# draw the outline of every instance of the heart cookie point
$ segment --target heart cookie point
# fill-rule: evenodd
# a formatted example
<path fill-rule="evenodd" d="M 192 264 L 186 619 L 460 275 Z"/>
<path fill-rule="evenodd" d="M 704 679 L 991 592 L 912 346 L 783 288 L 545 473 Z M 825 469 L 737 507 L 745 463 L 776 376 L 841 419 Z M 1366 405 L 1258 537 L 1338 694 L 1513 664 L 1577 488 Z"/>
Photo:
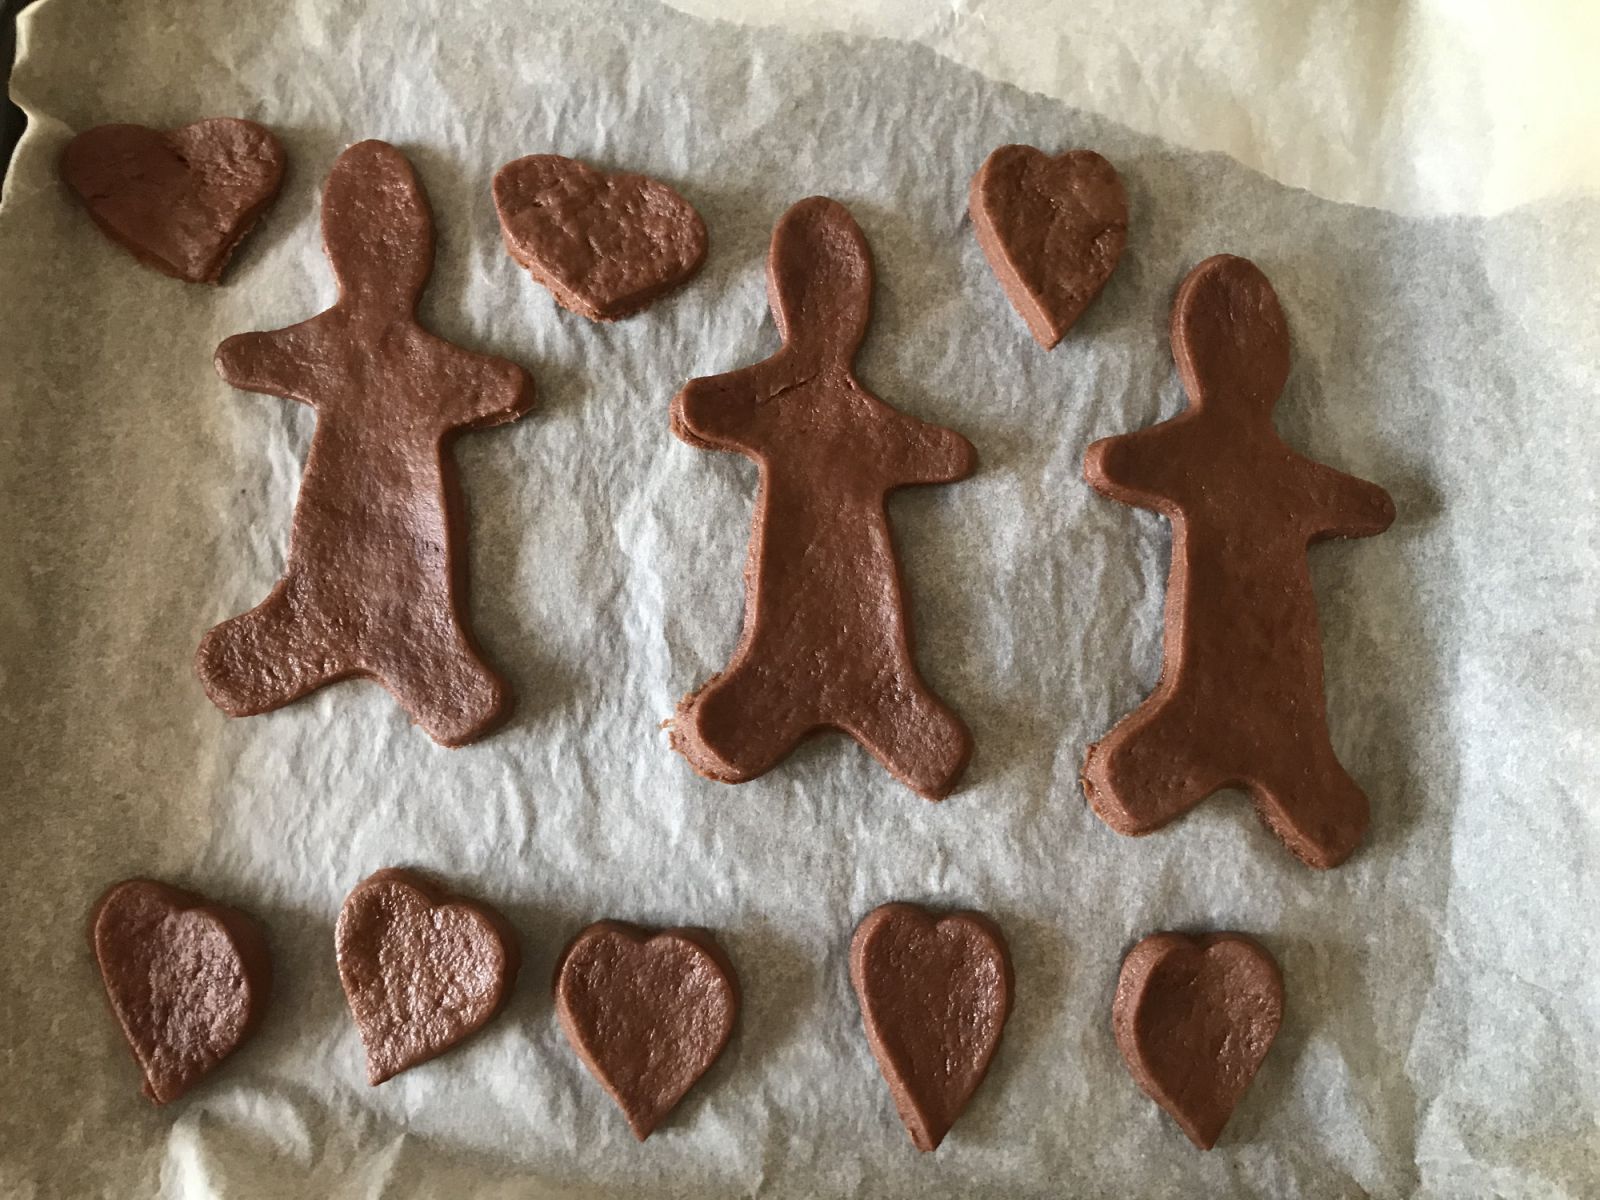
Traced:
<path fill-rule="evenodd" d="M 165 132 L 125 123 L 94 127 L 76 136 L 63 151 L 59 166 L 61 178 L 75 192 L 100 230 L 141 262 L 158 271 L 186 282 L 217 283 L 234 250 L 278 193 L 287 160 L 283 148 L 271 132 L 257 123 L 234 118 L 211 118 Z"/>
<path fill-rule="evenodd" d="M 269 996 L 271 981 L 270 961 L 264 937 L 253 920 L 238 910 L 210 903 L 196 894 L 154 881 L 133 878 L 110 887 L 97 903 L 91 916 L 89 938 L 104 984 L 108 1003 L 143 1073 L 143 1093 L 156 1104 L 165 1104 L 181 1097 L 237 1049 L 257 1028 Z"/>
<path fill-rule="evenodd" d="M 620 922 L 600 921 L 586 928 L 566 947 L 558 963 L 554 983 L 558 1020 L 577 1055 L 617 1103 L 638 1141 L 646 1139 L 720 1056 L 730 1039 L 740 1004 L 738 981 L 731 962 L 707 932 L 680 928 L 654 932 Z"/>
<path fill-rule="evenodd" d="M 1074 150 L 1052 157 L 1030 146 L 1008 145 L 995 149 L 972 179 L 969 191 L 969 210 L 980 246 L 1004 291 L 1040 346 L 1048 351 L 1058 343 L 1108 282 L 1126 245 L 1128 218 L 1126 195 L 1118 174 L 1107 160 L 1090 150 Z"/>
<path fill-rule="evenodd" d="M 1160 932 L 1143 939 L 1124 959 L 1113 1008 L 1113 1028 L 1117 1044 L 1137 1085 L 1173 1117 L 1193 1143 L 1203 1151 L 1213 1147 L 1258 1070 L 1281 1026 L 1284 1000 L 1281 972 L 1269 952 L 1248 936 L 1232 933 L 1197 936 Z"/>
<path fill-rule="evenodd" d="M 367 878 L 350 893 L 342 908 L 335 934 L 338 967 L 347 1000 L 366 1052 L 369 1083 L 375 1087 L 403 1071 L 439 1056 L 482 1028 L 507 1002 L 520 966 L 518 939 L 509 924 L 490 907 L 439 890 L 411 871 L 387 868 Z"/>
<path fill-rule="evenodd" d="M 532 155 L 502 166 L 493 180 L 493 193 L 507 249 L 513 259 L 549 290 L 563 307 L 596 321 L 612 321 L 634 314 L 696 275 L 708 250 L 706 228 L 697 211 L 670 186 L 640 174 L 605 173 L 577 160 L 555 155 Z"/>
<path fill-rule="evenodd" d="M 1014 980 L 1007 944 L 997 925 L 979 913 L 960 912 L 937 916 L 913 905 L 893 902 L 874 910 L 860 923 L 851 941 L 850 976 L 860 1003 L 869 1044 L 915 1147 L 924 1152 L 936 1149 L 981 1084 L 994 1057 L 1013 1004 Z"/>

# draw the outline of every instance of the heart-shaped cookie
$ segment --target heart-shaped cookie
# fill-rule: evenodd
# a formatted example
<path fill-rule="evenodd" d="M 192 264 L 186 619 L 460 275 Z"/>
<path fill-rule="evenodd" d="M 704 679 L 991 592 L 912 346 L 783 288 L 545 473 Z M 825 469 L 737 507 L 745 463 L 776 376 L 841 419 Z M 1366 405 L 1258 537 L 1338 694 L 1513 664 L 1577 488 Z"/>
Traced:
<path fill-rule="evenodd" d="M 136 879 L 115 884 L 99 900 L 90 919 L 90 943 L 101 973 L 110 1007 L 144 1074 L 144 1092 L 154 1103 L 163 1104 L 179 1098 L 232 1053 L 257 1028 L 270 992 L 271 970 L 265 940 L 254 920 L 234 909 L 207 902 L 203 897 L 158 882 Z"/>
<path fill-rule="evenodd" d="M 1052 157 L 1028 145 L 1004 145 L 993 152 L 970 181 L 969 209 L 980 246 L 1007 296 L 1043 349 L 1053 348 L 1107 283 L 1126 245 L 1128 214 L 1125 192 L 1115 169 L 1102 156 L 1087 150 L 1071 151 Z"/>
<path fill-rule="evenodd" d="M 132 124 L 103 125 L 81 133 L 68 144 L 60 161 L 60 176 L 79 197 L 101 230 L 148 266 L 184 281 L 216 283 L 233 251 L 278 192 L 286 164 L 284 148 L 267 128 L 253 122 L 234 118 L 213 118 L 163 132 Z"/>
<path fill-rule="evenodd" d="M 493 179 L 493 192 L 508 252 L 565 307 L 592 320 L 611 321 L 637 312 L 661 295 L 686 282 L 699 270 L 707 250 L 706 226 L 695 209 L 671 187 L 640 174 L 607 174 L 576 160 L 555 155 L 533 155 L 502 166 Z"/>
<path fill-rule="evenodd" d="M 1124 960 L 1114 1001 L 1113 1026 L 1117 1044 L 1137 1084 L 1176 1120 L 1197 1147 L 1212 1148 L 1270 1048 L 1282 1022 L 1284 999 L 1282 976 L 1273 957 L 1256 941 L 1235 932 L 1198 936 L 1159 932 L 1140 941 Z"/>
<path fill-rule="evenodd" d="M 1014 982 L 1007 943 L 995 923 L 978 913 L 960 912 L 937 917 L 911 904 L 890 903 L 873 910 L 859 925 L 851 942 L 850 976 L 861 1005 L 869 1045 L 889 1086 L 900 1116 L 918 1150 L 935 1150 L 985 1078 L 1013 1004 Z"/>
<path fill-rule="evenodd" d="M 350 893 L 342 907 L 335 933 L 338 968 L 349 1006 L 366 1051 L 369 1083 L 375 1086 L 411 1067 L 439 1056 L 482 1027 L 506 1004 L 521 962 L 516 932 L 491 908 L 438 890 L 410 871 L 387 869 L 373 874 Z"/>
<path fill-rule="evenodd" d="M 644 1141 L 718 1057 L 730 1039 L 740 1003 L 738 983 L 731 962 L 704 931 L 678 928 L 652 933 L 620 922 L 602 921 L 585 928 L 564 950 L 554 976 L 558 1020 L 575 1051 L 619 1106 L 638 1140 Z"/>

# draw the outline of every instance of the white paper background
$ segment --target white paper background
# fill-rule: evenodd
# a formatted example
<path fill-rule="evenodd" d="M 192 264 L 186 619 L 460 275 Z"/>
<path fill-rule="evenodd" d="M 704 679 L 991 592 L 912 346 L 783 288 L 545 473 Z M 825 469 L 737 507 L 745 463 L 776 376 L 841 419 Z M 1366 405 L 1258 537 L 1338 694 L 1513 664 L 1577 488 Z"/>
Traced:
<path fill-rule="evenodd" d="M 272 13 L 192 0 L 155 9 L 48 0 L 27 18 L 14 90 L 32 118 L 0 208 L 0 742 L 8 755 L 0 875 L 6 967 L 0 978 L 0 1192 L 28 1196 L 834 1195 L 1592 1195 L 1600 1176 L 1596 777 L 1600 344 L 1585 257 L 1600 243 L 1600 202 L 1551 200 L 1495 218 L 1414 219 L 1334 203 L 969 72 L 920 47 L 706 24 L 642 0 L 540 7 L 287 5 Z M 542 392 L 534 415 L 460 441 L 477 633 L 522 700 L 507 730 L 457 753 L 435 748 L 376 686 L 350 682 L 270 717 L 228 723 L 205 702 L 189 666 L 200 633 L 262 597 L 278 574 L 313 414 L 300 405 L 228 390 L 209 365 L 221 337 L 307 317 L 333 295 L 315 217 L 322 176 L 347 142 L 393 139 L 416 161 L 440 221 L 439 261 L 423 314 L 439 333 L 525 363 Z M 1165 326 L 1172 289 L 1195 260 L 1224 249 L 1256 258 L 1284 297 L 1296 348 L 1279 426 L 1298 449 L 1390 487 L 1402 515 L 1383 538 L 1316 548 L 1334 743 L 1375 802 L 1372 837 L 1345 868 L 1317 875 L 1294 863 L 1235 797 L 1147 840 L 1118 839 L 1088 813 L 1075 781 L 1083 750 L 1155 682 L 1168 535 L 1159 520 L 1097 498 L 1080 480 L 1084 445 L 1177 411 Z M 861 376 L 890 402 L 971 436 L 983 465 L 969 483 L 905 493 L 892 503 L 926 676 L 972 724 L 979 748 L 964 789 L 938 807 L 910 795 L 846 740 L 818 739 L 763 781 L 731 789 L 694 778 L 655 728 L 681 695 L 723 664 L 736 638 L 755 468 L 672 440 L 666 402 L 682 381 L 770 353 L 761 262 L 772 222 L 791 201 L 818 191 L 849 203 L 873 244 L 881 279 Z M 263 1033 L 205 1088 L 171 1109 L 152 1110 L 106 1013 L 81 929 L 99 889 L 130 873 L 163 876 L 244 906 L 269 924 L 279 988 Z M 1011 937 L 1020 997 L 992 1076 L 937 1156 L 912 1152 L 861 1037 L 844 952 L 859 915 L 889 898 L 986 909 Z M 553 957 L 576 928 L 600 916 L 715 928 L 741 971 L 747 1002 L 734 1045 L 667 1126 L 641 1148 L 562 1041 L 547 996 Z M 371 1091 L 332 963 L 331 928 L 345 891 L 373 868 L 416 864 L 504 908 L 525 936 L 526 971 L 509 1011 L 470 1046 Z M 1109 1034 L 1109 1003 L 1120 955 L 1144 932 L 1191 927 L 1246 929 L 1279 955 L 1290 992 L 1284 1033 L 1217 1151 L 1199 1156 L 1127 1079 Z M 219 291 L 168 282 L 104 243 L 55 179 L 54 161 L 72 132 L 112 119 L 166 126 L 222 112 L 269 122 L 290 147 L 289 184 Z M 558 310 L 503 254 L 487 186 L 499 163 L 544 150 L 650 172 L 677 183 L 709 221 L 712 256 L 695 285 L 636 320 L 601 328 Z M 1134 209 L 1129 251 L 1107 291 L 1061 348 L 1042 355 L 1001 298 L 963 218 L 967 177 L 995 144 L 1100 148 L 1123 170 Z"/>

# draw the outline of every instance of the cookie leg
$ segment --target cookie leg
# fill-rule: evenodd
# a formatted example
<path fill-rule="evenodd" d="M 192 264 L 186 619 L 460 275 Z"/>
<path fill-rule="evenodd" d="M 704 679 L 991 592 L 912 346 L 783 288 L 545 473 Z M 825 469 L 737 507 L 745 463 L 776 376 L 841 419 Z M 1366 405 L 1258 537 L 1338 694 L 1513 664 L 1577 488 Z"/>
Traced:
<path fill-rule="evenodd" d="M 927 690 L 920 680 L 905 682 L 880 694 L 870 711 L 861 713 L 847 724 L 852 735 L 899 780 L 929 800 L 940 800 L 950 793 L 969 761 L 972 745 L 971 735 L 960 718 Z"/>
<path fill-rule="evenodd" d="M 1186 716 L 1189 706 L 1148 702 L 1123 720 L 1099 742 L 1089 747 L 1081 777 L 1087 799 L 1098 816 L 1119 833 L 1135 836 L 1150 833 L 1182 815 L 1228 782 L 1226 775 L 1206 760 L 1208 747 L 1196 744 L 1193 724 Z"/>
<path fill-rule="evenodd" d="M 256 608 L 215 626 L 203 638 L 196 654 L 195 669 L 209 698 L 221 710 L 234 717 L 255 715 L 281 707 L 330 682 L 353 673 L 355 668 L 333 647 L 318 643 L 304 626 L 304 606 L 294 601 L 300 590 L 287 579 Z"/>
<path fill-rule="evenodd" d="M 794 690 L 783 673 L 749 668 L 725 672 L 681 702 L 673 723 L 672 745 L 701 774 L 724 783 L 744 782 L 764 774 L 785 757 L 819 723 L 796 704 Z"/>
<path fill-rule="evenodd" d="M 1308 865 L 1322 870 L 1336 866 L 1346 860 L 1365 836 L 1370 820 L 1369 799 L 1336 759 L 1331 745 L 1313 757 L 1306 767 L 1295 776 L 1257 785 L 1252 790 L 1261 818 L 1295 855 Z"/>
<path fill-rule="evenodd" d="M 505 719 L 511 695 L 505 682 L 487 666 L 457 630 L 453 639 L 442 640 L 437 631 L 412 629 L 393 638 L 392 647 L 404 652 L 404 657 L 374 664 L 373 672 L 418 726 L 442 746 L 459 747 L 483 736 Z"/>

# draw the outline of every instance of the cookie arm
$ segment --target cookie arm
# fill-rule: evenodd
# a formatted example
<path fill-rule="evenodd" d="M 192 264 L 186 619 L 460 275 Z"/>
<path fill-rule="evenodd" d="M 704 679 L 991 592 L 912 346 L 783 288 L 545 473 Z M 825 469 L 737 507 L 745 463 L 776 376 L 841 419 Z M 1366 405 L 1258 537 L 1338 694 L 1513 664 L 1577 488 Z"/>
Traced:
<path fill-rule="evenodd" d="M 1316 541 L 1334 538 L 1357 538 L 1374 536 L 1388 529 L 1396 517 L 1395 505 L 1389 493 L 1378 485 L 1306 459 L 1305 464 L 1308 500 L 1306 519 L 1311 528 L 1309 540 Z"/>
<path fill-rule="evenodd" d="M 315 340 L 310 321 L 274 331 L 241 333 L 227 338 L 218 346 L 214 356 L 214 368 L 224 381 L 241 390 L 278 396 L 314 405 L 319 372 L 313 347 Z"/>
<path fill-rule="evenodd" d="M 691 445 L 729 450 L 748 451 L 757 448 L 762 424 L 759 401 L 765 390 L 767 363 L 720 375 L 690 380 L 674 398 L 671 407 L 671 429 L 676 436 Z"/>
<path fill-rule="evenodd" d="M 461 366 L 452 372 L 452 384 L 460 398 L 456 419 L 460 428 L 483 428 L 514 420 L 528 411 L 536 401 L 533 380 L 521 366 L 504 359 L 476 354 L 464 355 Z"/>
<path fill-rule="evenodd" d="M 955 482 L 971 475 L 975 468 L 977 459 L 975 448 L 966 438 L 953 430 L 897 413 L 887 466 L 893 486 Z"/>
<path fill-rule="evenodd" d="M 1092 443 L 1085 454 L 1084 477 L 1090 485 L 1107 497 L 1137 507 L 1160 510 L 1170 507 L 1175 493 L 1181 485 L 1182 470 L 1173 453 L 1180 425 L 1179 418 L 1131 433 L 1105 438 Z"/>

